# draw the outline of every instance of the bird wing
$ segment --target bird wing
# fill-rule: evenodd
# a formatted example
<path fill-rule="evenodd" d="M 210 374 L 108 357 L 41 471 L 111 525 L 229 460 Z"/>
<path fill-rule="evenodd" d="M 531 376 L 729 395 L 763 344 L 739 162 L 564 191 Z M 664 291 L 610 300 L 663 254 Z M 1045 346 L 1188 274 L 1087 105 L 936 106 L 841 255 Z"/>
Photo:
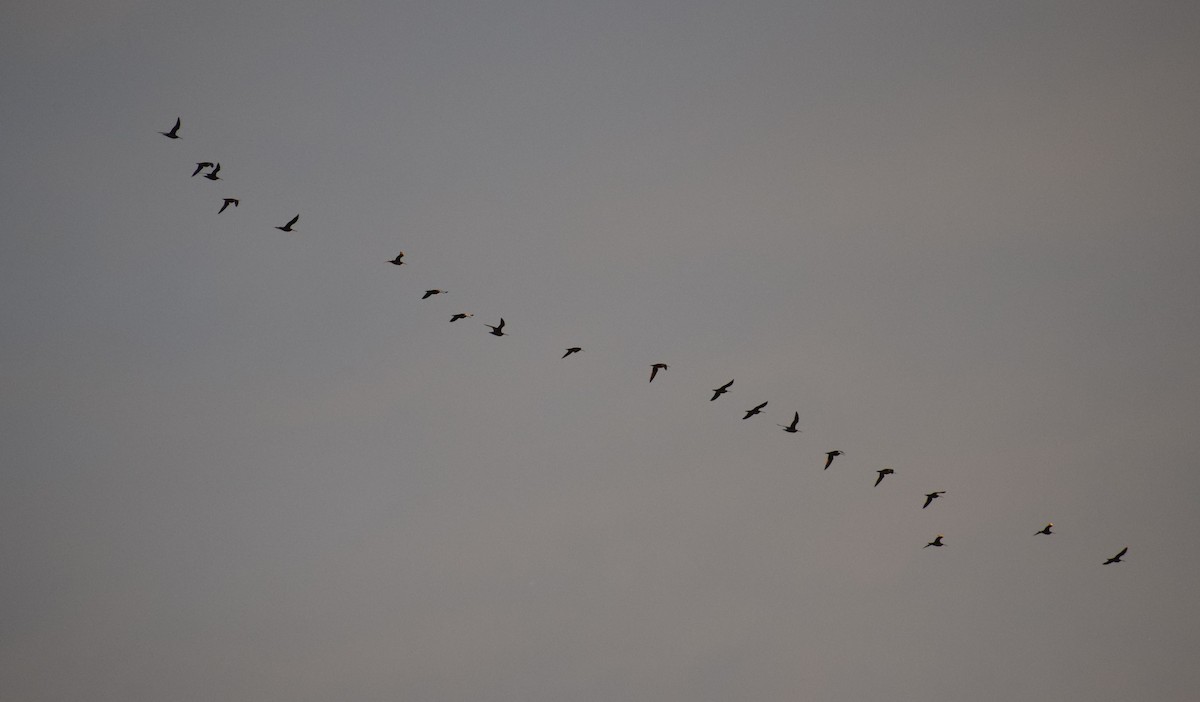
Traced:
<path fill-rule="evenodd" d="M 926 495 L 926 500 L 923 506 L 923 509 L 929 506 L 933 499 L 933 495 Z"/>
<path fill-rule="evenodd" d="M 878 486 L 881 482 L 884 479 L 885 475 L 882 471 L 876 471 L 878 472 L 878 476 L 876 482 L 875 480 L 874 486 Z"/>
<path fill-rule="evenodd" d="M 799 418 L 798 415 L 798 411 L 796 411 L 794 415 L 793 422 L 792 422 L 790 427 L 795 428 L 798 423 Z"/>
<path fill-rule="evenodd" d="M 824 467 L 826 469 L 830 466 L 835 456 L 831 453 L 827 453 L 827 461 Z"/>
<path fill-rule="evenodd" d="M 652 365 L 652 370 L 649 382 L 653 381 L 659 369 L 657 365 Z"/>
<path fill-rule="evenodd" d="M 1128 547 L 1126 547 L 1116 554 L 1115 558 L 1119 559 L 1120 558 L 1128 551 Z"/>
<path fill-rule="evenodd" d="M 755 411 L 758 411 L 765 407 L 768 403 L 769 402 L 764 402 L 759 405 L 755 407 Z"/>
<path fill-rule="evenodd" d="M 505 325 L 505 320 L 501 317 L 500 323 L 498 327 L 496 327 L 497 331 L 502 330 Z"/>
<path fill-rule="evenodd" d="M 288 228 L 294 225 L 298 222 L 299 216 L 298 214 L 290 220 L 287 224 Z M 219 163 L 217 167 L 219 170 Z"/>

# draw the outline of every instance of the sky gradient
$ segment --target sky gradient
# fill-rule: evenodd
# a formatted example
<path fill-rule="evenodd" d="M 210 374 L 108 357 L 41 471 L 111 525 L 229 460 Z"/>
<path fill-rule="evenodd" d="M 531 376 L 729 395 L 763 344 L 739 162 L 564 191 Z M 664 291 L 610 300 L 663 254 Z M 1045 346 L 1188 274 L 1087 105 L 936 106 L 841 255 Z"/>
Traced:
<path fill-rule="evenodd" d="M 0 196 L 6 221 L 1 239 L 0 700 L 496 701 L 958 700 L 1191 701 L 1199 688 L 1200 378 L 1200 6 L 1181 2 L 375 2 L 10 2 L 0 12 Z M 221 161 L 221 181 L 188 178 L 197 161 Z M 798 410 L 800 434 L 779 430 Z M 300 213 L 295 233 L 273 229 Z M 846 451 L 823 472 L 826 450 Z M 181 117 L 180 140 L 161 137 Z M 1100 564 L 1127 545 L 1123 564 Z M 507 337 L 486 333 L 503 316 Z M 647 383 L 652 362 L 671 366 Z M 923 511 L 924 493 L 947 493 Z"/>

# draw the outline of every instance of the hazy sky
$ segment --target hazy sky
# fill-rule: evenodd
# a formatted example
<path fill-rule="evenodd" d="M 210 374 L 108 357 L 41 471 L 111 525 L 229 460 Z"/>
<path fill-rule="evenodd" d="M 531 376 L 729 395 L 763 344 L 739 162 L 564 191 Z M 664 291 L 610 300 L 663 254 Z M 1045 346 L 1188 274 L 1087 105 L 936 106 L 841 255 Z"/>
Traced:
<path fill-rule="evenodd" d="M 0 469 L 0 700 L 153 702 L 493 701 L 506 702 L 932 700 L 1185 701 L 1200 689 L 1200 465 L 1200 5 L 1184 2 L 537 2 L 166 2 L 6 2 L 0 10 L 0 353 L 3 465 Z M 197 161 L 220 161 L 221 181 L 188 177 Z M 710 403 L 711 389 L 734 378 L 730 394 Z M 801 434 L 780 431 L 798 410 Z M 181 116 L 180 140 L 160 137 Z M 503 316 L 509 337 L 486 334 Z M 273 229 L 300 213 L 295 233 Z M 651 362 L 671 365 L 648 384 Z M 846 451 L 824 472 L 824 452 Z M 1123 564 L 1100 564 L 1127 545 Z M 947 491 L 923 511 L 923 493 Z M 223 196 L 242 204 L 217 215 Z M 946 548 L 921 548 L 941 532 Z"/>

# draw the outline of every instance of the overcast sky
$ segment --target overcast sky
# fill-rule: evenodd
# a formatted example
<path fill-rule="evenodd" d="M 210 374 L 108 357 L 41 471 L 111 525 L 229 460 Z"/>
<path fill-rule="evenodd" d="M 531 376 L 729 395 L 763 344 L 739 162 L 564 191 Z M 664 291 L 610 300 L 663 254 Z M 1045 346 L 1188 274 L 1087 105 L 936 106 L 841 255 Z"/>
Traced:
<path fill-rule="evenodd" d="M 0 437 L 0 699 L 20 701 L 505 702 L 933 700 L 1188 701 L 1200 690 L 1200 465 L 1200 5 L 1184 2 L 442 1 L 392 1 L 6 2 L 0 10 Z M 189 176 L 198 161 L 221 162 L 220 181 Z M 780 431 L 798 411 L 800 434 Z M 161 137 L 181 117 L 180 140 Z M 275 230 L 299 212 L 294 233 Z M 1128 545 L 1122 564 L 1101 563 Z M 823 471 L 826 451 L 846 452 Z M 652 362 L 670 366 L 647 383 Z M 486 333 L 504 317 L 506 337 Z M 947 492 L 925 510 L 924 493 Z"/>

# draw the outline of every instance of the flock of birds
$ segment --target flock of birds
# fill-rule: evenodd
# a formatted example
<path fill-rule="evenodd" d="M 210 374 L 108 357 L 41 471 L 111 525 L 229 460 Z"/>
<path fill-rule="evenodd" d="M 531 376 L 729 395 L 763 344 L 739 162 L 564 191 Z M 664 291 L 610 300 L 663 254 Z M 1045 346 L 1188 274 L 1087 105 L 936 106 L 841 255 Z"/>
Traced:
<path fill-rule="evenodd" d="M 212 181 L 219 180 L 220 162 L 197 162 L 192 178 L 206 168 L 212 169 L 202 177 Z M 181 118 L 177 119 L 170 131 L 158 133 L 172 140 L 180 139 Z M 711 403 L 726 394 L 734 383 L 733 379 L 712 391 Z M 786 432 L 798 433 L 799 414 L 797 410 L 789 424 L 776 424 Z M 649 382 L 653 382 L 660 371 L 669 370 L 668 363 L 651 363 Z M 943 490 L 926 493 L 922 510 L 927 508 L 936 500 L 947 492 Z M 746 420 L 761 413 L 769 403 L 765 401 L 746 411 L 742 419 Z M 504 319 L 500 318 L 498 325 L 486 325 L 491 329 L 490 334 L 499 337 L 506 336 Z M 873 486 L 878 486 L 886 476 L 894 474 L 895 470 L 889 467 L 876 470 L 877 476 Z M 284 232 L 292 232 L 299 219 L 298 213 L 285 224 L 274 228 Z M 827 451 L 824 470 L 828 470 L 836 457 L 844 455 L 842 450 Z M 1104 561 L 1103 565 L 1119 563 L 1128 550 L 1127 545 L 1113 556 Z M 231 205 L 236 208 L 240 203 L 239 198 L 224 198 L 218 214 L 222 213 Z M 945 546 L 943 534 L 939 534 L 922 548 Z M 429 289 L 424 292 L 422 300 L 447 293 L 446 289 Z M 405 253 L 401 250 L 389 263 L 398 266 L 405 265 Z M 1054 522 L 1049 522 L 1033 535 L 1051 535 Z M 451 323 L 474 316 L 474 313 L 456 313 L 449 318 Z M 575 346 L 565 349 L 562 359 L 583 351 L 582 347 Z"/>

